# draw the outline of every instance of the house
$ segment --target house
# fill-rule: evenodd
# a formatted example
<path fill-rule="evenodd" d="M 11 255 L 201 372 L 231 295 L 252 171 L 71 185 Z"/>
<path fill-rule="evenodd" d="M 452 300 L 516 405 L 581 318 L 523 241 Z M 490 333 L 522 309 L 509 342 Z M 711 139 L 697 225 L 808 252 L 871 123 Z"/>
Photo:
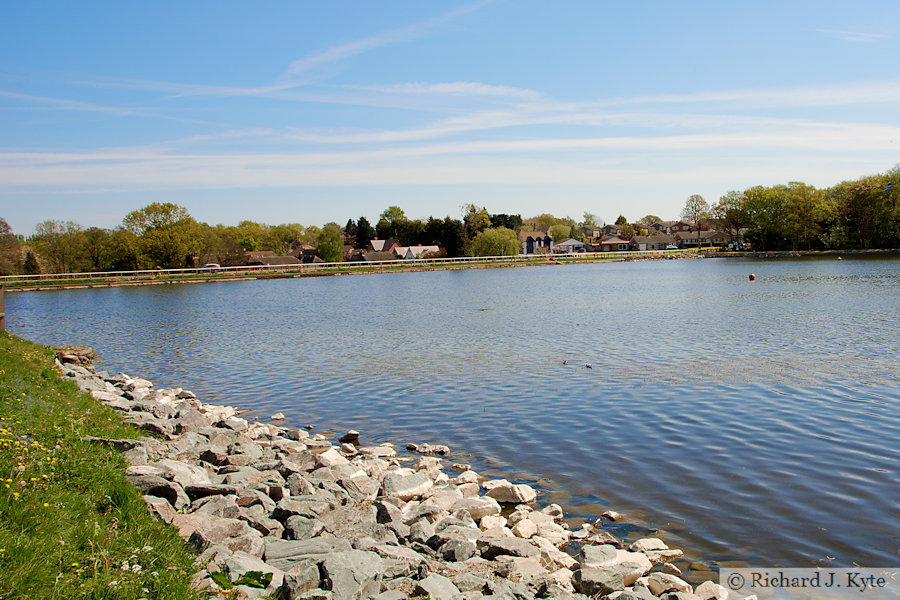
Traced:
<path fill-rule="evenodd" d="M 377 251 L 368 251 L 361 254 L 362 261 L 368 262 L 391 261 L 396 260 L 396 256 L 393 252 Z"/>
<path fill-rule="evenodd" d="M 293 256 L 280 256 L 270 251 L 262 251 L 258 252 L 247 252 L 247 265 L 254 266 L 273 266 L 296 265 L 301 264 L 301 260 Z"/>
<path fill-rule="evenodd" d="M 393 253 L 398 257 L 406 260 L 417 259 L 429 254 L 437 255 L 440 251 L 440 248 L 435 245 L 420 245 L 416 246 L 411 246 L 407 247 L 397 246 L 393 248 Z"/>
<path fill-rule="evenodd" d="M 646 227 L 650 235 L 654 235 L 654 232 L 661 234 L 668 234 L 670 231 L 670 227 L 675 224 L 670 221 L 664 221 L 662 222 L 655 222 L 649 223 Z"/>
<path fill-rule="evenodd" d="M 371 252 L 393 252 L 394 247 L 400 246 L 399 240 L 393 239 L 383 240 L 377 239 L 372 239 L 367 245 L 367 249 Z"/>
<path fill-rule="evenodd" d="M 596 237 L 606 236 L 616 236 L 619 232 L 618 226 L 614 224 L 607 224 L 600 228 L 599 227 L 600 235 Z"/>
<path fill-rule="evenodd" d="M 600 242 L 600 251 L 606 252 L 628 251 L 630 243 L 617 237 L 610 237 Z"/>
<path fill-rule="evenodd" d="M 675 237 L 670 235 L 650 235 L 646 236 L 634 236 L 631 240 L 631 249 L 642 251 L 653 250 L 664 250 L 669 245 L 677 245 L 677 241 Z"/>
<path fill-rule="evenodd" d="M 523 232 L 518 233 L 519 240 L 522 245 L 522 254 L 531 254 L 552 252 L 553 247 L 552 239 L 548 233 L 539 231 Z"/>
<path fill-rule="evenodd" d="M 669 232 L 674 235 L 679 232 L 689 232 L 696 228 L 688 223 L 682 221 L 678 221 L 673 223 L 669 229 Z"/>
<path fill-rule="evenodd" d="M 599 226 L 593 226 L 585 225 L 581 228 L 584 239 L 593 239 L 600 238 L 602 234 Z"/>
<path fill-rule="evenodd" d="M 728 240 L 729 236 L 721 232 L 712 230 L 701 231 L 699 236 L 701 245 L 720 245 L 725 244 Z M 698 245 L 698 235 L 696 231 L 693 232 L 679 232 L 674 236 L 677 240 L 677 245 L 681 248 Z"/>
<path fill-rule="evenodd" d="M 585 252 L 586 245 L 582 242 L 571 238 L 553 245 L 553 253 L 564 253 Z"/>

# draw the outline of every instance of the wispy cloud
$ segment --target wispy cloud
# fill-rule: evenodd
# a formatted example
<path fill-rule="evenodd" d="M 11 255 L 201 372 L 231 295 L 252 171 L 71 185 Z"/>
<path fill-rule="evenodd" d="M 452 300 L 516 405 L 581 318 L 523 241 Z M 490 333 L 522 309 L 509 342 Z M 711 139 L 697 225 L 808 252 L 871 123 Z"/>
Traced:
<path fill-rule="evenodd" d="M 482 1 L 460 7 L 432 18 L 421 21 L 405 27 L 383 31 L 361 39 L 330 47 L 322 51 L 310 54 L 291 63 L 281 81 L 288 81 L 321 65 L 349 58 L 367 51 L 399 43 L 411 41 L 422 37 L 438 27 L 489 4 L 491 0 Z"/>
<path fill-rule="evenodd" d="M 824 29 L 812 29 L 812 31 L 825 34 L 842 40 L 856 42 L 869 43 L 873 43 L 892 37 L 886 34 L 840 30 Z"/>
<path fill-rule="evenodd" d="M 486 84 L 475 82 L 458 82 L 434 83 L 416 82 L 414 83 L 402 83 L 380 86 L 346 86 L 346 88 L 380 92 L 390 94 L 475 96 L 500 97 L 515 99 L 522 99 L 533 100 L 542 96 L 538 91 L 508 86 Z"/>

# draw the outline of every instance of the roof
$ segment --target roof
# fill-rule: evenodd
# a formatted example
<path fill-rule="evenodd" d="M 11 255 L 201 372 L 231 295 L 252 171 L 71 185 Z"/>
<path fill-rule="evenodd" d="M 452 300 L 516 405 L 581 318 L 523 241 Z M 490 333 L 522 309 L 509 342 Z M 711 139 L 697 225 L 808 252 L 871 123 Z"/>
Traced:
<path fill-rule="evenodd" d="M 601 245 L 614 244 L 626 244 L 630 243 L 626 240 L 623 240 L 617 237 L 613 237 L 607 239 L 600 242 Z"/>
<path fill-rule="evenodd" d="M 528 232 L 524 231 L 520 231 L 518 235 L 520 241 L 526 241 L 530 236 L 532 239 L 545 238 L 550 237 L 548 233 L 543 232 L 539 231 L 532 231 Z"/>
<path fill-rule="evenodd" d="M 561 242 L 555 243 L 556 246 L 582 246 L 586 245 L 582 242 L 571 238 L 568 239 Z"/>
<path fill-rule="evenodd" d="M 716 237 L 725 237 L 727 234 L 714 230 L 707 230 L 700 232 L 701 239 L 708 239 Z M 692 231 L 690 232 L 678 232 L 674 235 L 680 239 L 697 239 L 697 231 Z"/>
<path fill-rule="evenodd" d="M 389 261 L 396 260 L 396 257 L 393 252 L 373 251 L 368 252 L 362 252 L 362 260 L 367 262 L 378 261 Z"/>
<path fill-rule="evenodd" d="M 670 235 L 650 235 L 646 236 L 635 236 L 630 240 L 634 243 L 659 243 L 666 242 L 666 243 L 675 241 L 675 237 Z"/>
<path fill-rule="evenodd" d="M 394 253 L 400 256 L 406 256 L 407 251 L 411 251 L 413 256 L 417 258 L 427 253 L 436 253 L 440 252 L 440 248 L 435 245 L 419 245 L 415 246 L 410 246 L 406 247 L 400 246 L 396 246 L 392 249 Z"/>
<path fill-rule="evenodd" d="M 298 258 L 291 256 L 278 256 L 274 255 L 272 256 L 261 256 L 249 259 L 248 263 L 252 265 L 254 264 L 261 265 L 282 265 L 301 264 L 301 262 Z"/>

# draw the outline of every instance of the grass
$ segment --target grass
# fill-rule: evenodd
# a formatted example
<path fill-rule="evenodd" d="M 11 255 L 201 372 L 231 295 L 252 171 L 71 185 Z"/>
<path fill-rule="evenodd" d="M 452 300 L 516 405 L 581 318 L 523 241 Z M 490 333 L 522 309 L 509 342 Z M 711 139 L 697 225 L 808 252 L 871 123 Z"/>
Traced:
<path fill-rule="evenodd" d="M 125 461 L 117 452 L 104 446 L 81 441 L 84 436 L 140 438 L 141 433 L 121 421 L 117 415 L 69 382 L 61 380 L 52 366 L 53 350 L 0 332 L 0 600 L 88 598 L 121 599 L 150 598 L 191 599 L 200 597 L 189 586 L 194 556 L 172 528 L 150 515 L 139 492 L 124 480 Z"/>

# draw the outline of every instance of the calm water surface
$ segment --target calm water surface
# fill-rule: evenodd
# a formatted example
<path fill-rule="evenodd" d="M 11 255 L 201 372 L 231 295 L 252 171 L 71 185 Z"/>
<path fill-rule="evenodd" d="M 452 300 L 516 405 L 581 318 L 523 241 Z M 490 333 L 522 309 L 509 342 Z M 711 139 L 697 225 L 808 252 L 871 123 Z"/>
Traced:
<path fill-rule="evenodd" d="M 100 350 L 102 367 L 193 390 L 203 399 L 257 410 L 261 418 L 282 410 L 295 425 L 359 429 L 367 439 L 445 443 L 482 472 L 532 482 L 545 492 L 541 500 L 559 502 L 575 517 L 590 517 L 612 508 L 626 515 L 628 524 L 615 527 L 619 535 L 634 537 L 656 530 L 702 564 L 889 566 L 900 563 L 900 359 L 900 257 L 873 259 L 812 259 L 767 261 L 723 259 L 519 268 L 7 294 L 9 330 L 43 344 L 88 344 Z"/>

